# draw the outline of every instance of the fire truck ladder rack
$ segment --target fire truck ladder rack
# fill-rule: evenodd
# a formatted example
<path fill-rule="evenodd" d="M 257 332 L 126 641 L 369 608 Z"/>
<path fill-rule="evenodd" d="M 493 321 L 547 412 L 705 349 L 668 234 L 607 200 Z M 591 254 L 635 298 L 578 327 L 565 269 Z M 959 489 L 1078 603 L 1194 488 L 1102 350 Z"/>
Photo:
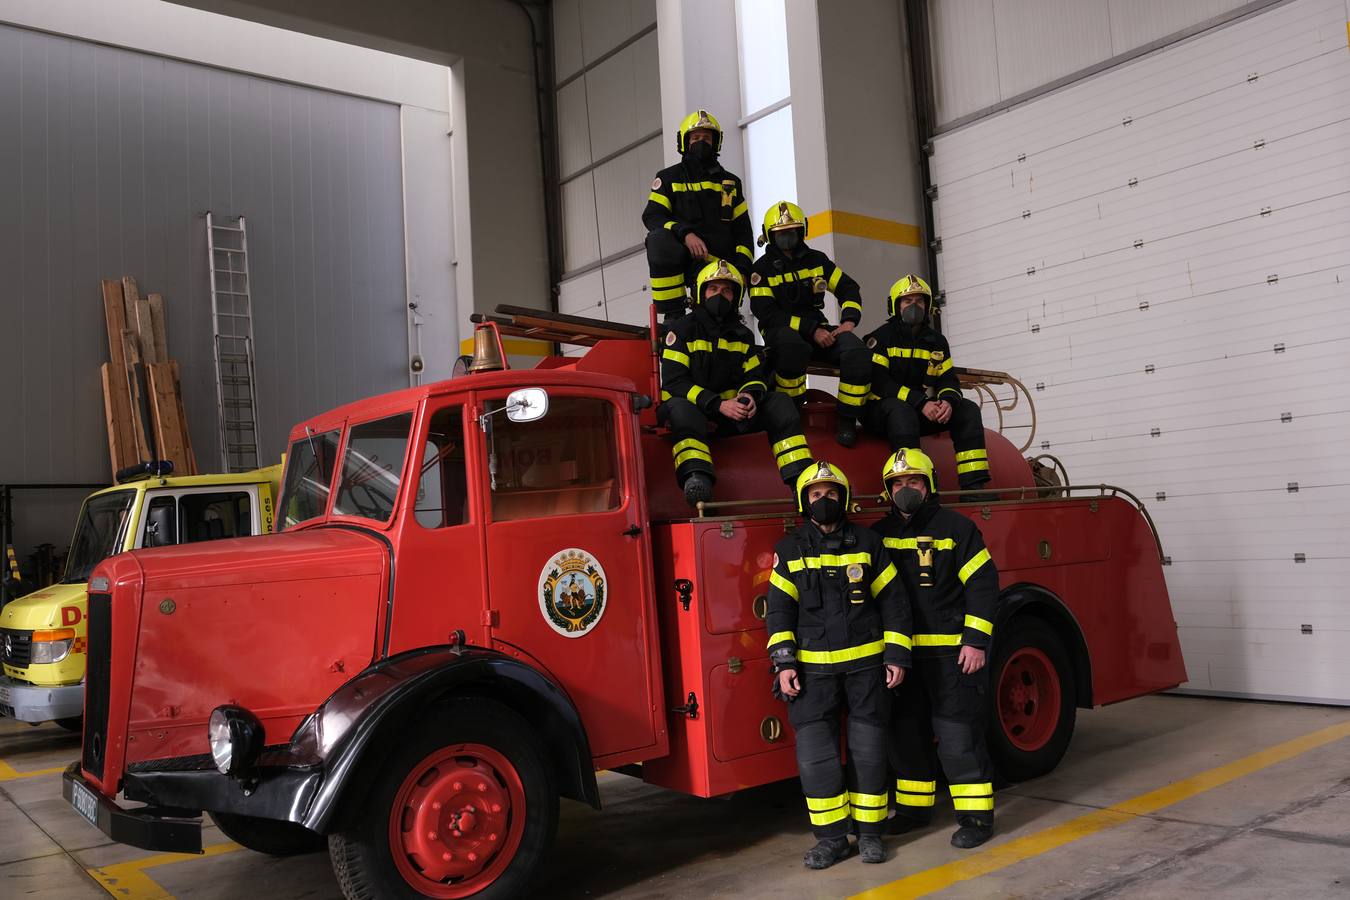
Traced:
<path fill-rule="evenodd" d="M 499 305 L 494 314 L 476 313 L 470 316 L 472 323 L 495 322 L 502 335 L 531 338 L 545 341 L 589 347 L 602 340 L 650 340 L 650 328 L 509 305 Z"/>
<path fill-rule="evenodd" d="M 218 224 L 208 210 L 206 224 L 218 409 L 219 436 L 223 471 L 231 473 L 247 471 L 258 467 L 257 413 L 250 282 L 247 255 L 246 219 L 241 215 L 231 224 Z"/>

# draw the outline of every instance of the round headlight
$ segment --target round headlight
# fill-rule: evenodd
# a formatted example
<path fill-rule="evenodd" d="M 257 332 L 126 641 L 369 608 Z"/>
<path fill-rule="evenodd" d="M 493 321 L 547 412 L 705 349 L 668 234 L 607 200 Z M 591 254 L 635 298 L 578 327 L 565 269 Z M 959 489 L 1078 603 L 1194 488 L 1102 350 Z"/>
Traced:
<path fill-rule="evenodd" d="M 208 739 L 212 756 L 218 770 L 224 774 L 238 774 L 249 769 L 256 763 L 264 744 L 264 733 L 263 726 L 254 715 L 242 707 L 231 705 L 223 705 L 212 711 L 208 723 Z"/>

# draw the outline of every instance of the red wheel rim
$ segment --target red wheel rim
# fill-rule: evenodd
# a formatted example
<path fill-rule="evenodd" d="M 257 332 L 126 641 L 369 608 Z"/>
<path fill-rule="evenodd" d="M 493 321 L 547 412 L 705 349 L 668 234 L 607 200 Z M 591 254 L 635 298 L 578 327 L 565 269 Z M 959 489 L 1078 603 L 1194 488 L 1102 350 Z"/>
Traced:
<path fill-rule="evenodd" d="M 457 744 L 437 749 L 412 768 L 397 792 L 390 812 L 389 835 L 391 854 L 398 870 L 410 886 L 426 896 L 448 900 L 466 897 L 484 889 L 499 877 L 514 858 L 524 831 L 526 808 L 523 784 L 513 764 L 498 751 L 480 744 Z"/>
<path fill-rule="evenodd" d="M 1007 660 L 1000 674 L 997 693 L 999 718 L 1004 734 L 1013 746 L 1022 751 L 1038 751 L 1048 743 L 1058 724 L 1062 693 L 1059 674 L 1049 657 L 1040 648 L 1024 647 L 1015 651 Z"/>

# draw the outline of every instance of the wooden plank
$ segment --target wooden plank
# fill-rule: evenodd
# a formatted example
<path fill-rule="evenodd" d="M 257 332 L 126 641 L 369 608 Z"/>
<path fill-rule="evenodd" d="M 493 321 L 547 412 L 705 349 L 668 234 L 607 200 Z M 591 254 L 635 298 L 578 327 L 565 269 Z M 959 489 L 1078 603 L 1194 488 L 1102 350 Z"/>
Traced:
<path fill-rule="evenodd" d="M 135 336 L 137 348 L 141 361 L 146 361 L 145 343 L 142 339 L 140 309 L 141 299 L 137 282 L 134 276 L 125 275 L 122 279 L 125 325 Z M 144 314 L 146 332 L 149 336 L 150 318 L 149 310 L 147 305 Z"/>
<path fill-rule="evenodd" d="M 110 461 L 113 472 L 137 462 L 129 387 L 126 377 L 126 360 L 123 333 L 126 329 L 123 287 L 117 280 L 105 279 L 101 282 L 103 307 L 109 342 L 109 362 L 105 380 L 107 424 L 109 431 Z"/>
<path fill-rule="evenodd" d="M 177 361 L 169 361 L 172 369 L 172 377 L 177 413 L 177 418 L 181 426 L 181 440 L 185 450 L 185 456 L 186 474 L 200 474 L 195 458 L 195 452 L 193 448 L 182 399 L 181 378 L 180 368 Z"/>
<path fill-rule="evenodd" d="M 156 352 L 156 344 L 154 332 L 152 307 L 148 298 L 138 298 L 135 302 L 135 329 L 142 358 L 145 363 L 156 363 L 161 361 Z"/>
<path fill-rule="evenodd" d="M 147 408 L 140 383 L 141 379 L 137 377 L 137 369 L 142 365 L 135 333 L 129 329 L 124 329 L 123 336 L 124 356 L 127 362 L 123 375 L 129 400 L 130 414 L 130 427 L 135 457 L 132 462 L 151 461 L 154 457 L 150 444 L 145 412 Z"/>
<path fill-rule="evenodd" d="M 121 381 L 115 377 L 110 363 L 103 363 L 100 367 L 111 468 L 113 475 L 127 464 L 123 442 L 125 438 L 123 420 L 119 420 L 117 411 L 118 391 Z"/>
<path fill-rule="evenodd" d="M 145 371 L 159 458 L 173 461 L 175 474 L 195 474 L 185 445 L 186 427 L 182 420 L 182 408 L 174 372 L 175 366 L 172 362 L 146 364 Z"/>
<path fill-rule="evenodd" d="M 169 361 L 167 342 L 167 327 L 165 316 L 164 300 L 161 294 L 151 293 L 148 298 L 150 308 L 154 350 L 154 363 L 164 363 Z"/>

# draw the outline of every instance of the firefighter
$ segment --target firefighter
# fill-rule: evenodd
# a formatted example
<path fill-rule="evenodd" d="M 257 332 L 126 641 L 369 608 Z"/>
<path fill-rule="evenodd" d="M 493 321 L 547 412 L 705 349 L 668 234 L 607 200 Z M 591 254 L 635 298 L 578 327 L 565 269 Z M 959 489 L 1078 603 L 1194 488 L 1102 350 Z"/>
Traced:
<path fill-rule="evenodd" d="M 865 343 L 872 353 L 872 399 L 864 410 L 863 421 L 868 430 L 887 438 L 893 451 L 903 447 L 918 447 L 920 435 L 950 430 L 956 456 L 959 487 L 964 490 L 980 489 L 991 480 L 979 405 L 963 397 L 953 366 L 948 341 L 930 325 L 931 291 L 927 283 L 916 275 L 906 275 L 893 284 L 889 293 L 889 319 L 866 337 Z"/>
<path fill-rule="evenodd" d="M 795 405 L 787 397 L 767 391 L 761 359 L 752 334 L 738 315 L 745 285 L 737 268 L 722 259 L 706 265 L 698 275 L 693 313 L 674 322 L 665 336 L 661 362 L 662 390 L 658 417 L 670 428 L 674 441 L 673 453 L 677 479 L 690 506 L 711 499 L 715 476 L 708 439 L 710 425 L 718 436 L 767 431 L 782 479 L 788 486 L 810 462 L 810 454 Z"/>
<path fill-rule="evenodd" d="M 701 108 L 685 118 L 678 128 L 676 146 L 682 161 L 657 173 L 641 218 L 649 233 L 645 241 L 654 306 L 667 322 L 686 313 L 686 278 L 714 259 L 725 259 L 746 273 L 752 264 L 752 229 L 741 179 L 721 166 L 718 159 L 724 136 L 717 119 Z"/>
<path fill-rule="evenodd" d="M 767 210 L 758 243 L 766 247 L 766 253 L 755 263 L 751 279 L 751 307 L 768 348 L 774 374 L 775 389 L 797 399 L 805 393 L 807 365 L 814 359 L 838 366 L 840 372 L 837 399 L 837 441 L 846 448 L 855 444 L 858 419 L 870 392 L 871 355 L 854 330 L 863 315 L 859 285 L 821 251 L 810 248 L 805 241 L 807 219 L 799 206 L 782 200 Z M 826 292 L 833 293 L 839 304 L 839 326 L 830 325 L 823 311 Z"/>
<path fill-rule="evenodd" d="M 910 614 L 897 573 L 876 532 L 848 522 L 849 482 L 842 471 L 821 460 L 802 472 L 796 481 L 798 511 L 807 521 L 777 544 L 768 593 L 768 648 L 773 666 L 775 694 L 788 702 L 788 718 L 795 731 L 799 773 L 816 845 L 805 853 L 807 868 L 824 869 L 850 854 L 848 834 L 856 831 L 862 861 L 875 864 L 885 860 L 881 839 L 888 811 L 886 734 L 892 703 L 889 690 L 901 684 L 910 661 Z M 847 712 L 847 748 L 855 784 L 848 786 L 839 753 L 840 718 Z"/>
<path fill-rule="evenodd" d="M 887 460 L 882 475 L 884 489 L 891 501 L 890 513 L 874 525 L 910 596 L 913 620 L 913 670 L 896 694 L 890 733 L 890 761 L 896 776 L 896 811 L 889 832 L 901 834 L 930 822 L 936 794 L 934 747 L 949 786 L 958 825 L 950 843 L 961 849 L 973 848 L 990 839 L 993 825 L 992 766 L 985 745 L 987 690 L 986 658 L 992 633 L 999 587 L 997 570 L 973 521 L 938 504 L 932 459 L 918 449 L 902 447 Z"/>

